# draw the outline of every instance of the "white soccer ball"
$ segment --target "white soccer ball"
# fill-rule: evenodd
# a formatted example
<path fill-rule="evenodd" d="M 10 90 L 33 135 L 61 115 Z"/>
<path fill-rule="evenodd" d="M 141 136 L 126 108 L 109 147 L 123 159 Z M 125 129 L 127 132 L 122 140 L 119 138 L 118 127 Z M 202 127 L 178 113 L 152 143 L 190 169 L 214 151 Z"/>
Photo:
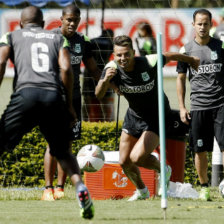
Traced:
<path fill-rule="evenodd" d="M 94 172 L 98 171 L 103 167 L 105 159 L 103 152 L 99 146 L 95 145 L 84 145 L 79 151 L 77 155 L 77 159 L 79 166 L 82 171 L 90 172 Z"/>

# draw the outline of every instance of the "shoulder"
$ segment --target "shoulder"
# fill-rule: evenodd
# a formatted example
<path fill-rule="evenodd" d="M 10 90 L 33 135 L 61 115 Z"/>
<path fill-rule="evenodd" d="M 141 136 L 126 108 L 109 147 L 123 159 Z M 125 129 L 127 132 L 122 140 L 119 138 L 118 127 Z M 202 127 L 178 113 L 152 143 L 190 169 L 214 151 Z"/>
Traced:
<path fill-rule="evenodd" d="M 142 58 L 146 58 L 149 65 L 153 67 L 155 66 L 158 60 L 158 55 L 156 54 L 149 54 L 151 55 L 147 55 L 144 57 Z"/>
<path fill-rule="evenodd" d="M 79 32 L 76 32 L 74 35 L 75 38 L 79 38 L 86 42 L 90 42 L 90 38 L 84 34 Z"/>
<path fill-rule="evenodd" d="M 11 32 L 8 32 L 6 33 L 2 36 L 0 40 L 0 44 L 9 44 L 9 37 L 11 36 Z"/>
<path fill-rule="evenodd" d="M 62 34 L 61 31 L 61 29 L 60 28 L 57 28 L 50 30 L 54 33 L 58 34 Z"/>

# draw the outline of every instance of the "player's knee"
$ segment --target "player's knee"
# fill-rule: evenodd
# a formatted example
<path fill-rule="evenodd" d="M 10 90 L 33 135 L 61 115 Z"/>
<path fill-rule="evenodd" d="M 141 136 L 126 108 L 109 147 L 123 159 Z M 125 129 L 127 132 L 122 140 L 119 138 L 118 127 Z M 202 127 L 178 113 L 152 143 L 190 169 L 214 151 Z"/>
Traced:
<path fill-rule="evenodd" d="M 141 156 L 137 154 L 131 153 L 130 155 L 130 159 L 132 163 L 138 166 L 139 166 L 144 158 Z"/>

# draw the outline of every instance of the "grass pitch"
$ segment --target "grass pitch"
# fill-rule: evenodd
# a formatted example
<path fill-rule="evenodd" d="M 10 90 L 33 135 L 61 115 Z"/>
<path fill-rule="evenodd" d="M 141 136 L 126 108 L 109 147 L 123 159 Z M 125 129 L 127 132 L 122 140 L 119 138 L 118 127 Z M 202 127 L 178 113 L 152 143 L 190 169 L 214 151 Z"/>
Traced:
<path fill-rule="evenodd" d="M 94 200 L 95 210 L 95 216 L 93 220 L 84 220 L 79 217 L 79 208 L 77 202 L 74 198 L 74 191 L 71 187 L 65 190 L 67 196 L 62 200 L 51 202 L 39 201 L 43 190 L 15 190 L 11 189 L 7 190 L 3 189 L 0 190 L 0 223 L 5 224 L 69 224 L 73 223 L 82 224 L 143 224 L 157 224 L 161 223 L 172 224 L 182 224 L 189 223 L 193 224 L 197 223 L 204 224 L 210 224 L 223 223 L 224 204 L 224 200 L 219 196 L 217 188 L 212 188 L 211 196 L 213 201 L 205 202 L 199 200 L 181 199 L 168 198 L 168 207 L 166 211 L 166 220 L 164 220 L 164 212 L 160 206 L 160 198 L 156 197 L 145 201 L 127 202 L 127 199 L 117 200 Z"/>

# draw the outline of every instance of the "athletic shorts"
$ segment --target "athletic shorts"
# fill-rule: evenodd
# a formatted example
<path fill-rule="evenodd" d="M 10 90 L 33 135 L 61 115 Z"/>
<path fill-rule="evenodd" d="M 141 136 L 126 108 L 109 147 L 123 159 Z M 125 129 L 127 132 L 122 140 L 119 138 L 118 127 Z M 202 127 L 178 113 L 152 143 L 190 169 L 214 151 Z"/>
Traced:
<path fill-rule="evenodd" d="M 76 98 L 73 98 L 73 107 L 76 113 L 78 121 L 72 128 L 70 139 L 71 140 L 77 140 L 81 138 L 81 130 L 82 124 L 81 120 L 82 122 L 81 115 L 81 96 L 80 96 Z"/>
<path fill-rule="evenodd" d="M 224 149 L 224 106 L 221 106 L 221 107 L 208 110 L 195 111 L 191 111 L 191 121 L 189 135 L 189 141 L 190 149 L 191 149 L 195 152 L 213 151 L 213 147 L 214 135 L 222 152 Z"/>
<path fill-rule="evenodd" d="M 62 98 L 61 94 L 59 92 L 55 91 L 46 90 L 38 88 L 24 88 L 19 91 L 12 94 L 11 99 L 8 105 L 1 118 L 0 123 L 0 155 L 5 151 L 14 149 L 17 144 L 19 144 L 20 140 L 22 139 L 23 135 L 32 130 L 35 126 L 39 126 L 41 131 L 45 137 L 50 146 L 51 154 L 59 158 L 66 156 L 69 149 L 69 137 L 71 134 L 70 124 L 71 118 L 66 105 Z"/>
<path fill-rule="evenodd" d="M 159 128 L 158 113 L 150 114 L 147 119 L 144 119 L 135 114 L 129 107 L 128 109 L 125 116 L 122 129 L 125 133 L 129 134 L 136 138 L 140 138 L 140 137 L 144 131 L 151 131 L 158 135 L 159 135 Z M 171 112 L 166 112 L 167 117 L 170 113 Z M 166 119 L 167 121 L 170 119 Z"/>

